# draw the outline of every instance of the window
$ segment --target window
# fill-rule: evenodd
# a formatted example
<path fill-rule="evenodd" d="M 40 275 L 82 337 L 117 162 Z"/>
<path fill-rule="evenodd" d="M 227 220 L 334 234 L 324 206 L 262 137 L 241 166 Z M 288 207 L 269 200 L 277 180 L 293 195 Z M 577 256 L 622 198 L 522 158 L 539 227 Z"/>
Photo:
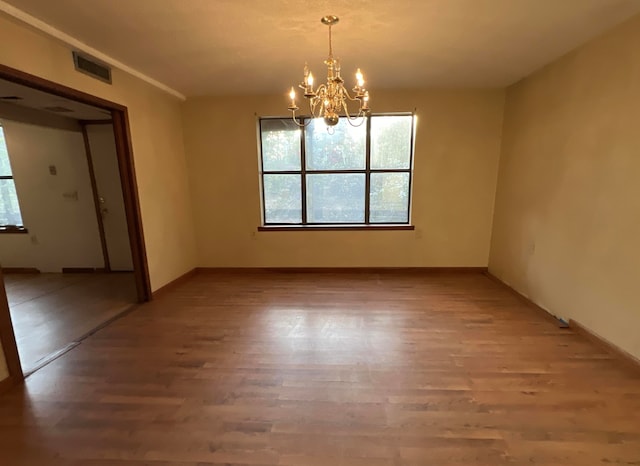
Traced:
<path fill-rule="evenodd" d="M 7 148 L 4 135 L 3 127 L 0 124 L 0 233 L 5 232 L 27 232 L 24 228 L 19 206 L 15 185 L 11 169 Z"/>
<path fill-rule="evenodd" d="M 306 126 L 301 128 L 289 118 L 260 118 L 263 222 L 265 226 L 353 226 L 408 225 L 409 221 L 413 144 L 413 114 L 371 115 L 361 126 L 353 127 L 343 117 L 334 128 L 328 128 L 321 119 L 301 119 Z"/>

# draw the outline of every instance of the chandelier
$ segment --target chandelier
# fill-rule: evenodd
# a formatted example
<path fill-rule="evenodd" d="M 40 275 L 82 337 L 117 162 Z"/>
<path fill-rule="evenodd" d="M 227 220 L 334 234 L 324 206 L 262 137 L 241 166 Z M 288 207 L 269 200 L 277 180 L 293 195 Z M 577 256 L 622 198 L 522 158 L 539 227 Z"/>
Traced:
<path fill-rule="evenodd" d="M 368 105 L 369 93 L 364 87 L 364 77 L 359 68 L 356 73 L 356 84 L 351 95 L 344 85 L 344 80 L 341 76 L 341 69 L 339 60 L 333 57 L 331 27 L 339 22 L 339 17 L 332 15 L 321 17 L 321 22 L 329 27 L 329 56 L 324 62 L 327 67 L 327 82 L 320 85 L 314 89 L 314 77 L 305 63 L 303 82 L 298 85 L 304 92 L 304 97 L 308 100 L 310 113 L 313 118 L 323 118 L 326 126 L 335 126 L 339 121 L 339 117 L 342 112 L 351 126 L 359 126 L 364 121 L 363 117 L 371 113 Z M 292 113 L 292 117 L 295 123 L 301 126 L 296 119 L 296 112 L 299 108 L 296 103 L 296 93 L 293 86 L 289 94 L 291 101 L 288 108 Z M 357 112 L 353 114 L 349 112 L 349 102 L 358 102 Z"/>

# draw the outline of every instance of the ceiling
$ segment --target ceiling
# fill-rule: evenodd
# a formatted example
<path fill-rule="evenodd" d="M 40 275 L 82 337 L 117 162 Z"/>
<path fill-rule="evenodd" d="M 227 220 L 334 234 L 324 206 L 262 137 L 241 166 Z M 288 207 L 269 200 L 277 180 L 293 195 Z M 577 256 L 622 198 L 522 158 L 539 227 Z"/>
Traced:
<path fill-rule="evenodd" d="M 294 0 L 146 0 L 125 1 L 102 0 L 4 0 L 19 9 L 187 96 L 250 93 L 280 93 L 301 80 L 302 68 L 306 60 L 317 77 L 324 74 L 322 61 L 327 54 L 327 29 L 318 20 L 326 14 L 339 15 L 340 22 L 334 29 L 334 54 L 342 60 L 343 73 L 348 79 L 358 66 L 363 69 L 369 88 L 484 87 L 502 87 L 513 83 L 574 48 L 640 11 L 640 0 L 317 0 L 313 2 Z"/>
<path fill-rule="evenodd" d="M 109 111 L 64 98 L 8 81 L 0 79 L 0 102 L 26 107 L 76 120 L 104 120 L 112 118 Z"/>

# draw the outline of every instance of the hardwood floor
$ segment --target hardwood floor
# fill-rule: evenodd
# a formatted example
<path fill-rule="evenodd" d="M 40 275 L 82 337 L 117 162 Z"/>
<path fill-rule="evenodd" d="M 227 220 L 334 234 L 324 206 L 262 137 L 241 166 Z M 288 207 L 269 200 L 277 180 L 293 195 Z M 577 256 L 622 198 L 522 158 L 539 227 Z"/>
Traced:
<path fill-rule="evenodd" d="M 570 330 L 561 329 L 525 305 L 502 286 L 479 274 L 359 273 L 285 273 L 255 272 L 201 274 L 109 325 L 60 358 L 28 378 L 25 384 L 0 398 L 0 464 L 10 466 L 210 466 L 217 465 L 364 466 L 442 465 L 640 465 L 640 375 Z"/>
<path fill-rule="evenodd" d="M 36 367 L 46 358 L 69 345 L 136 302 L 136 293 L 133 274 L 128 273 L 106 274 L 97 273 L 77 274 L 42 273 L 44 274 L 5 274 L 5 284 L 9 305 L 23 370 L 27 372 Z"/>

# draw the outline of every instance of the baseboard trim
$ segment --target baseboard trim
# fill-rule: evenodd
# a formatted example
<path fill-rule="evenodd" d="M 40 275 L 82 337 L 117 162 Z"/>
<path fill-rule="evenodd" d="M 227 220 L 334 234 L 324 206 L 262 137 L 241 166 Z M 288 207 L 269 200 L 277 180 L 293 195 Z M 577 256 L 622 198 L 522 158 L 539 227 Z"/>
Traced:
<path fill-rule="evenodd" d="M 152 294 L 152 299 L 162 295 L 192 278 L 198 274 L 222 274 L 271 273 L 385 273 L 396 272 L 422 274 L 447 273 L 473 273 L 482 274 L 487 272 L 487 267 L 340 267 L 225 267 L 197 267 L 180 276 L 156 290 Z"/>
<path fill-rule="evenodd" d="M 3 273 L 14 274 L 38 274 L 42 272 L 38 269 L 33 267 L 3 267 L 2 270 Z"/>
<path fill-rule="evenodd" d="M 198 269 L 194 268 L 185 273 L 173 280 L 152 292 L 152 300 L 160 295 L 161 295 L 187 281 L 198 273 Z"/>
<path fill-rule="evenodd" d="M 631 354 L 609 341 L 573 319 L 569 319 L 568 328 L 600 347 L 604 349 L 611 354 L 616 356 L 628 364 L 634 366 L 635 369 L 640 370 L 640 360 Z M 535 303 L 530 299 L 526 297 L 516 290 L 489 272 L 486 272 L 487 277 L 504 287 L 537 312 L 548 320 L 554 322 L 555 324 L 565 328 L 566 324 L 548 311 Z"/>
<path fill-rule="evenodd" d="M 511 292 L 515 296 L 530 307 L 547 320 L 557 325 L 560 325 L 562 321 L 556 316 L 547 310 L 543 308 L 521 293 L 509 285 L 504 282 L 494 275 L 487 271 L 485 275 L 492 280 Z"/>
<path fill-rule="evenodd" d="M 16 379 L 11 376 L 9 376 L 3 380 L 0 381 L 0 395 L 4 394 L 16 385 L 17 385 Z"/>
<path fill-rule="evenodd" d="M 106 268 L 102 268 L 80 267 L 63 267 L 62 269 L 62 273 L 102 273 L 107 272 Z"/>
<path fill-rule="evenodd" d="M 593 343 L 602 348 L 611 354 L 616 356 L 628 364 L 633 366 L 635 369 L 640 370 L 640 360 L 633 355 L 601 336 L 582 324 L 570 318 L 569 323 L 569 327 L 576 333 L 582 336 Z"/>
<path fill-rule="evenodd" d="M 422 274 L 445 273 L 476 273 L 481 274 L 487 272 L 487 267 L 196 267 L 196 273 L 241 273 L 254 272 L 301 273 L 380 273 L 398 272 Z"/>

